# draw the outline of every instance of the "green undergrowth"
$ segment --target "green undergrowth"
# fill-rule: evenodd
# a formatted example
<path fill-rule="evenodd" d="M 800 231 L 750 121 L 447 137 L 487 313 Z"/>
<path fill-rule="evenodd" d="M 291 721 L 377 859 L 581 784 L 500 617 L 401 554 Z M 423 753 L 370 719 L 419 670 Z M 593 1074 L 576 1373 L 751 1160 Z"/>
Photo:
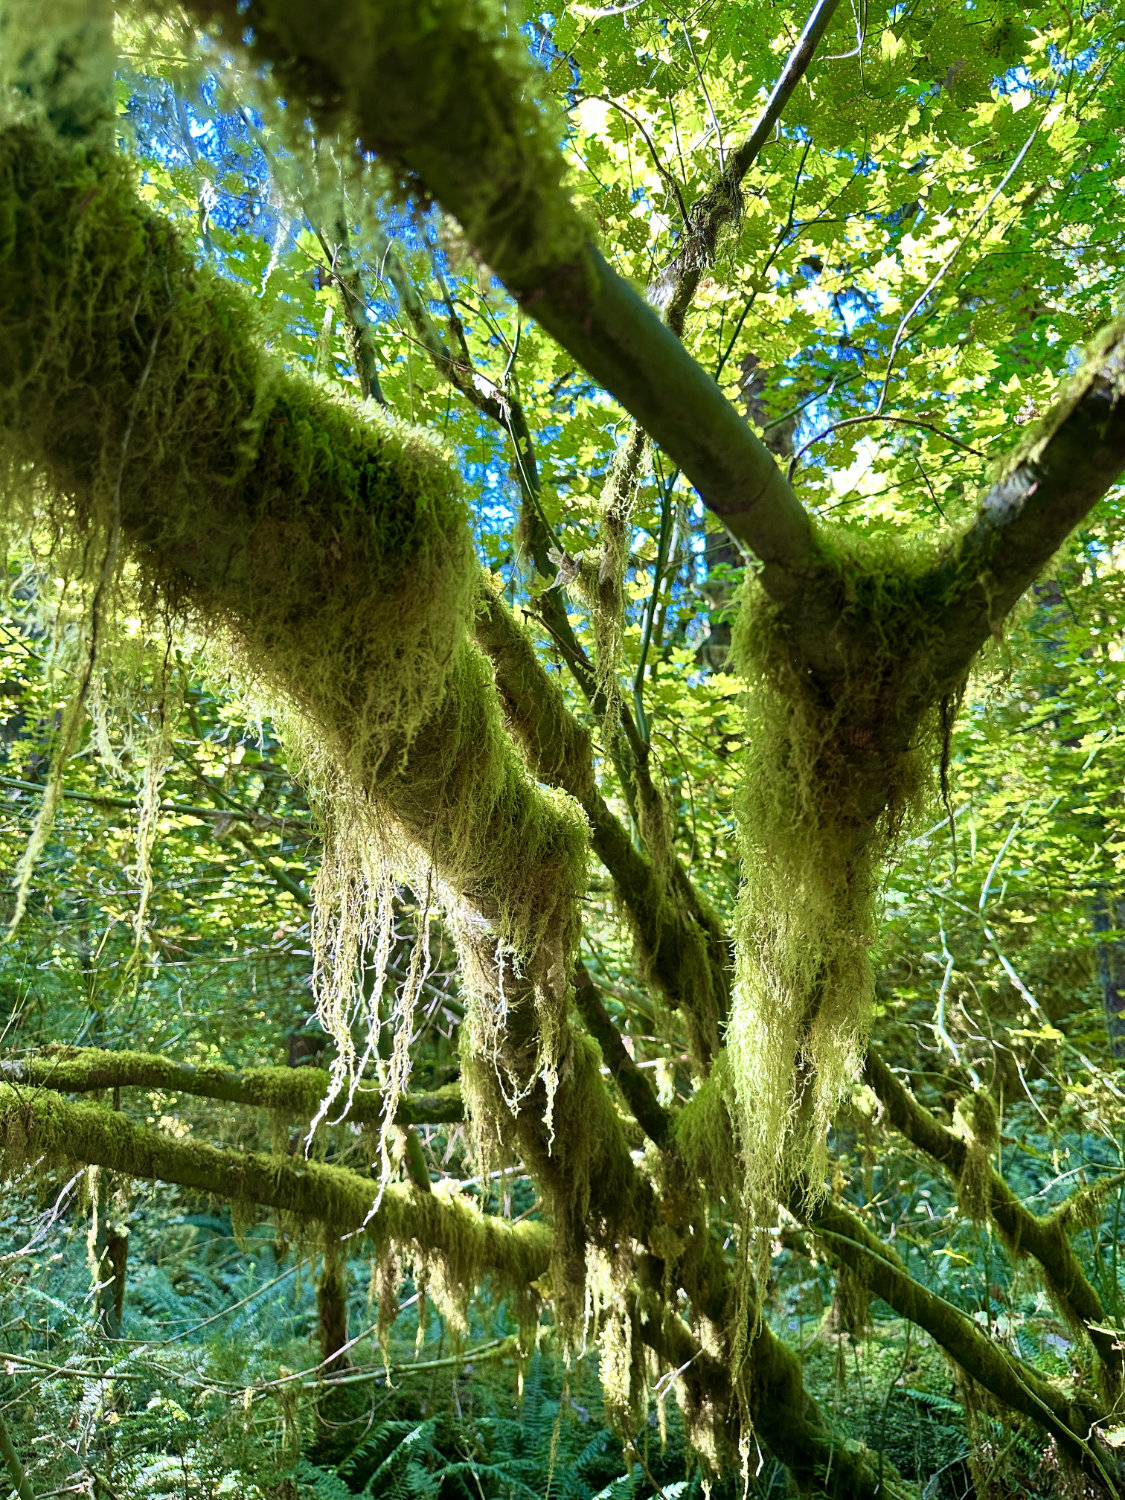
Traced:
<path fill-rule="evenodd" d="M 805 666 L 755 579 L 747 574 L 733 640 L 733 660 L 745 684 L 747 752 L 737 805 L 743 879 L 735 921 L 738 972 L 728 1033 L 734 1112 L 748 1169 L 748 1199 L 753 1213 L 766 1212 L 793 1179 L 807 1173 L 816 1192 L 825 1178 L 827 1133 L 836 1108 L 861 1061 L 873 999 L 871 950 L 876 938 L 880 879 L 904 826 L 930 797 L 940 738 L 937 713 L 920 726 L 898 723 L 899 673 L 907 647 L 917 645 L 928 618 L 917 589 L 928 557 L 922 550 L 835 533 L 823 565 L 835 577 L 844 608 L 839 672 L 836 682 L 817 681 Z"/>
<path fill-rule="evenodd" d="M 548 1335 L 519 1357 L 510 1305 L 485 1287 L 459 1337 L 442 1317 L 409 1295 L 380 1346 L 371 1330 L 383 1308 L 354 1240 L 339 1285 L 339 1316 L 355 1338 L 341 1387 L 318 1385 L 320 1258 L 316 1251 L 278 1256 L 269 1225 L 258 1225 L 238 1246 L 221 1207 L 141 1193 L 130 1204 L 130 1261 L 122 1343 L 108 1344 L 91 1331 L 83 1214 L 64 1212 L 39 1252 L 17 1259 L 18 1275 L 0 1279 L 0 1311 L 7 1326 L 5 1353 L 36 1358 L 48 1342 L 56 1375 L 47 1382 L 13 1361 L 4 1377 L 5 1418 L 37 1494 L 100 1479 L 121 1497 L 246 1496 L 250 1500 L 339 1500 L 429 1496 L 452 1500 L 650 1500 L 699 1500 L 702 1480 L 671 1402 L 664 1428 L 654 1412 L 623 1440 L 609 1426 L 596 1347 L 567 1364 Z M 0 1265 L 25 1246 L 34 1200 L 14 1192 L 0 1214 Z M 733 1482 L 713 1487 L 714 1500 L 733 1500 L 739 1490 Z M 89 1378 L 101 1370 L 117 1373 L 113 1382 Z"/>
<path fill-rule="evenodd" d="M 953 1500 L 965 1492 L 967 1446 L 963 1415 L 948 1360 L 926 1339 L 915 1334 L 906 1338 L 904 1325 L 881 1318 L 871 1324 L 864 1338 L 826 1332 L 806 1343 L 801 1358 L 804 1378 L 842 1436 L 862 1441 L 905 1475 L 917 1480 L 935 1500 Z"/>

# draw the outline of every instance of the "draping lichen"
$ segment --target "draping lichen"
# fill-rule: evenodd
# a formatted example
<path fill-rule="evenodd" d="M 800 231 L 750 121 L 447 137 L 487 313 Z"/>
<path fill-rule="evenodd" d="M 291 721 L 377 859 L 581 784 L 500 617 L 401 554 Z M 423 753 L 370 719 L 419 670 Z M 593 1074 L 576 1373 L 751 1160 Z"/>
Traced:
<path fill-rule="evenodd" d="M 837 534 L 821 565 L 838 580 L 848 644 L 836 682 L 819 681 L 801 659 L 757 581 L 747 576 L 734 638 L 734 658 L 746 688 L 747 754 L 737 808 L 743 879 L 736 916 L 737 975 L 728 1035 L 737 1125 L 748 1168 L 751 1212 L 770 1216 L 786 1185 L 807 1174 L 812 1193 L 823 1191 L 827 1136 L 834 1112 L 861 1060 L 873 996 L 870 951 L 876 935 L 878 881 L 902 828 L 928 792 L 940 717 L 909 725 L 898 718 L 899 674 L 908 643 L 917 644 L 926 627 L 926 609 L 917 592 L 925 560 L 896 545 Z"/>
<path fill-rule="evenodd" d="M 471 948 L 485 951 L 494 970 L 474 991 L 472 1035 L 480 1057 L 499 1070 L 509 991 L 516 980 L 534 992 L 536 1049 L 517 1081 L 516 1096 L 542 1084 L 547 1118 L 561 1066 L 569 977 L 587 862 L 586 819 L 568 796 L 537 787 L 504 729 L 490 663 L 466 638 L 479 583 L 460 485 L 447 459 L 430 439 L 367 407 L 361 412 L 264 354 L 247 297 L 194 265 L 172 228 L 137 205 L 128 167 L 53 141 L 48 131 L 27 122 L 0 129 L 0 484 L 8 533 L 46 531 L 62 567 L 102 601 L 93 619 L 106 640 L 126 600 L 157 601 L 236 660 L 241 680 L 286 725 L 296 761 L 324 812 L 329 847 L 317 925 L 318 982 L 326 1020 L 342 1035 L 361 957 L 377 970 L 394 866 L 422 893 L 431 882 Z"/>
<path fill-rule="evenodd" d="M 127 167 L 60 146 L 41 128 L 21 123 L 0 132 L 0 477 L 10 531 L 48 527 L 71 574 L 102 595 L 106 629 L 125 590 L 168 599 L 202 634 L 222 638 L 261 697 L 290 722 L 299 765 L 328 810 L 333 873 L 322 881 L 321 968 L 351 984 L 351 958 L 379 933 L 389 882 L 373 848 L 404 856 L 408 875 L 423 884 L 433 865 L 445 894 L 487 917 L 502 964 L 530 974 L 543 1001 L 543 1068 L 548 1072 L 565 1011 L 566 980 L 585 875 L 586 825 L 573 802 L 535 786 L 503 728 L 490 666 L 465 636 L 478 584 L 463 496 L 454 470 L 433 440 L 368 407 L 361 412 L 262 352 L 248 298 L 195 266 L 169 226 L 137 206 Z M 322 987 L 329 1021 L 344 1013 L 332 979 Z M 137 572 L 127 576 L 118 555 L 124 539 Z"/>
<path fill-rule="evenodd" d="M 965 1142 L 964 1158 L 957 1180 L 957 1200 L 959 1209 L 976 1224 L 989 1220 L 992 1195 L 993 1157 L 999 1141 L 999 1118 L 996 1105 L 990 1094 L 983 1090 L 977 1090 L 958 1101 L 954 1114 L 954 1127 Z"/>
<path fill-rule="evenodd" d="M 140 209 L 125 165 L 58 144 L 45 129 L 10 123 L 0 136 L 0 480 L 8 536 L 47 530 L 54 538 L 57 569 L 88 593 L 88 646 L 71 703 L 80 711 L 98 648 L 122 606 L 162 594 L 211 636 L 226 635 L 235 643 L 246 673 L 334 732 L 333 746 L 343 766 L 377 766 L 405 749 L 438 700 L 471 608 L 472 558 L 463 500 L 452 467 L 429 439 L 377 414 L 358 415 L 324 389 L 285 370 L 257 340 L 249 298 L 195 267 L 169 226 Z M 125 567 L 126 541 L 139 571 Z"/>
<path fill-rule="evenodd" d="M 685 1167 L 696 1180 L 706 1184 L 710 1195 L 723 1195 L 732 1203 L 738 1203 L 742 1174 L 732 1130 L 730 1108 L 733 1103 L 729 1056 L 725 1051 L 717 1057 L 708 1077 L 702 1081 L 676 1116 L 675 1125 L 677 1146 Z"/>
<path fill-rule="evenodd" d="M 618 1293 L 628 1259 L 617 1254 L 630 1233 L 639 1233 L 644 1207 L 636 1198 L 641 1189 L 619 1118 L 601 1078 L 601 1052 L 588 1037 L 573 1036 L 559 1066 L 554 1109 L 566 1126 L 547 1138 L 543 1129 L 547 1088 L 541 1080 L 534 1093 L 513 1104 L 502 1093 L 502 1077 L 493 1066 L 486 1065 L 474 1047 L 471 1028 L 462 1035 L 462 1094 L 470 1104 L 478 1159 L 489 1166 L 507 1166 L 517 1152 L 537 1184 L 553 1227 L 552 1256 L 546 1284 L 563 1337 L 573 1346 L 579 1346 L 599 1317 L 610 1281 Z"/>

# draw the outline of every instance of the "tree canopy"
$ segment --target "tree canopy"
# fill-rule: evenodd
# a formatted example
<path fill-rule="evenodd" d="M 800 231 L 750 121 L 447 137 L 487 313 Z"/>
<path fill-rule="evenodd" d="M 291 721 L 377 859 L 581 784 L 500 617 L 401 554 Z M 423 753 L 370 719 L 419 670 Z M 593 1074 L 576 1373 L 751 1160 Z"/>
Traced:
<path fill-rule="evenodd" d="M 9 863 L 0 1152 L 13 1185 L 2 1455 L 17 1492 L 166 1493 L 148 1454 L 178 1452 L 185 1492 L 486 1494 L 581 1493 L 587 1452 L 557 1476 L 590 1360 L 624 1467 L 600 1495 L 800 1491 L 830 1497 L 1124 1493 L 1121 1056 L 1125 1048 L 1121 476 L 1125 469 L 1125 332 L 1120 303 L 1122 6 L 966 4 L 565 4 L 548 13 L 491 0 L 189 0 L 188 5 L 0 4 L 0 485 L 5 541 L 3 840 Z M 291 1247 L 316 1267 L 318 1357 L 298 1376 L 270 1353 L 207 1376 L 228 1435 L 190 1451 L 148 1417 L 124 1349 L 153 1350 L 169 1218 L 209 1219 L 261 1260 Z M 476 1349 L 541 1381 L 543 1350 L 563 1363 L 545 1481 L 420 1445 L 369 1437 L 375 1376 L 458 1367 Z M 905 1403 L 962 1424 L 954 1458 L 888 1439 L 888 1413 Z M 371 1262 L 379 1367 L 348 1336 L 360 1263 Z M 66 1226 L 82 1224 L 93 1291 L 84 1333 L 51 1278 L 84 1277 Z M 32 1405 L 47 1378 L 81 1433 L 59 1438 Z M 647 1418 L 673 1398 L 681 1437 L 658 1459 Z M 258 1409 L 277 1438 L 268 1482 Z"/>

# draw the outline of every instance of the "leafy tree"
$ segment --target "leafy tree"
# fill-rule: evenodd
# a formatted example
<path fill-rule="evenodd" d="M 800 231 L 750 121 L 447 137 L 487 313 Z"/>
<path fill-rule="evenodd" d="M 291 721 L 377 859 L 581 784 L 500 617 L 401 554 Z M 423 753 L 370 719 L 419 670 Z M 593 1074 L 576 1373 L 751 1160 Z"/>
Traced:
<path fill-rule="evenodd" d="M 181 15 L 137 1 L 117 17 L 123 153 L 113 151 L 112 20 L 102 0 L 6 1 L 0 175 L 0 446 L 7 532 L 23 564 L 11 592 L 9 790 L 24 817 L 5 834 L 16 865 L 6 983 L 30 1041 L 100 1044 L 31 1048 L 3 1063 L 0 1127 L 9 1164 L 96 1166 L 91 1243 L 102 1334 L 119 1334 L 129 1276 L 116 1184 L 142 1178 L 280 1216 L 278 1234 L 317 1235 L 323 1366 L 347 1381 L 347 1244 L 370 1244 L 385 1340 L 403 1275 L 457 1329 L 487 1285 L 526 1354 L 548 1315 L 567 1350 L 597 1338 L 608 1411 L 635 1455 L 650 1389 L 674 1387 L 690 1448 L 715 1475 L 751 1474 L 765 1449 L 809 1491 L 854 1496 L 936 1494 L 939 1480 L 887 1440 L 887 1416 L 918 1329 L 952 1361 L 977 1493 L 1004 1483 L 999 1418 L 1076 1493 L 1121 1494 L 1120 1110 L 1112 1063 L 1121 1039 L 1119 477 L 1125 467 L 1116 179 L 1121 7 L 873 6 L 567 7 L 523 22 L 494 0 L 316 7 L 294 0 L 193 0 Z M 832 1321 L 856 1333 L 873 1296 L 908 1329 L 877 1423 L 835 1422 L 770 1300 L 792 1263 L 835 1269 Z M 366 1469 L 430 1494 L 511 1462 L 455 1454 L 439 1419 L 380 1434 Z M 273 1137 L 209 1143 L 194 1098 L 265 1111 Z M 309 970 L 327 1066 L 259 1066 L 300 1032 Z M 1054 1317 L 1073 1366 L 1013 1334 L 1017 1264 L 1036 1284 L 1018 1327 Z M 455 1185 L 497 1173 L 535 1189 L 518 1207 Z M 158 1015 L 182 991 L 181 964 L 202 996 L 170 1037 Z M 253 749 L 231 727 L 238 705 L 263 719 Z M 5 1436 L 13 1482 L 31 1484 Z M 310 804 L 322 847 L 309 867 Z"/>

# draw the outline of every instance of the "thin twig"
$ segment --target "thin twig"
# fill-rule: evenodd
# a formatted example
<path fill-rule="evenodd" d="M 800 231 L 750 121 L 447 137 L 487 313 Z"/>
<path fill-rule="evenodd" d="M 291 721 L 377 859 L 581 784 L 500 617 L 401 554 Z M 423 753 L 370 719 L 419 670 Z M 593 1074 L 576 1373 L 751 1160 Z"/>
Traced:
<path fill-rule="evenodd" d="M 788 466 L 787 477 L 791 482 L 802 456 L 813 446 L 842 428 L 881 418 L 886 402 L 898 352 L 910 322 L 932 294 L 975 233 L 995 202 L 1017 171 L 1044 125 L 1040 119 L 984 205 L 948 256 L 900 321 L 893 339 L 876 408 L 873 414 L 841 419 L 814 435 L 796 451 Z"/>
<path fill-rule="evenodd" d="M 609 96 L 597 94 L 586 94 L 583 98 L 602 102 L 616 109 L 635 124 L 644 139 L 657 171 L 675 197 L 679 208 L 682 222 L 686 225 L 688 218 L 688 212 L 679 182 L 669 170 L 661 163 L 654 143 L 645 125 L 634 113 L 618 101 Z"/>

